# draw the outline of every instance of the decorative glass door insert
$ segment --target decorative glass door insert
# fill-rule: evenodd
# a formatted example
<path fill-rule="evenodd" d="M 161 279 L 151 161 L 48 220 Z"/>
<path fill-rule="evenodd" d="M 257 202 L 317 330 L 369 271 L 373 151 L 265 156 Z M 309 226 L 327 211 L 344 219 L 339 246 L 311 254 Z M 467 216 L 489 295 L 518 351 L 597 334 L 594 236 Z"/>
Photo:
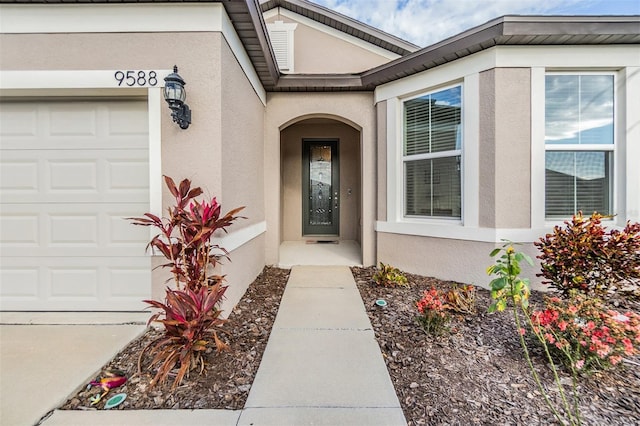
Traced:
<path fill-rule="evenodd" d="M 339 173 L 337 149 L 338 140 L 303 140 L 303 235 L 339 235 Z"/>

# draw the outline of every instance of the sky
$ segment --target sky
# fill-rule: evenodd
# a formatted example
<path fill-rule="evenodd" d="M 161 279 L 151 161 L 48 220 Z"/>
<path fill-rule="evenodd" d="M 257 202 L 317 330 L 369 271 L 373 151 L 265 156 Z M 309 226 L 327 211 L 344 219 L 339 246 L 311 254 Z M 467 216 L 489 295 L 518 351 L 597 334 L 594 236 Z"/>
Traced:
<path fill-rule="evenodd" d="M 423 47 L 427 46 L 506 14 L 527 15 L 640 15 L 640 0 L 310 0 L 316 3 Z"/>

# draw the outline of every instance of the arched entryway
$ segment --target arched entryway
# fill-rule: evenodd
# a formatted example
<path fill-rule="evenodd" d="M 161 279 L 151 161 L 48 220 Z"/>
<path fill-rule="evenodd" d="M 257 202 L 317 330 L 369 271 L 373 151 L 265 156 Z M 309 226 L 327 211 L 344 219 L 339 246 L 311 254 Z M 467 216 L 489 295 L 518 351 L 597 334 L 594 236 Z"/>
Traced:
<path fill-rule="evenodd" d="M 285 126 L 280 132 L 281 222 L 280 266 L 288 266 L 299 264 L 362 264 L 362 233 L 361 130 L 334 117 L 304 117 Z"/>

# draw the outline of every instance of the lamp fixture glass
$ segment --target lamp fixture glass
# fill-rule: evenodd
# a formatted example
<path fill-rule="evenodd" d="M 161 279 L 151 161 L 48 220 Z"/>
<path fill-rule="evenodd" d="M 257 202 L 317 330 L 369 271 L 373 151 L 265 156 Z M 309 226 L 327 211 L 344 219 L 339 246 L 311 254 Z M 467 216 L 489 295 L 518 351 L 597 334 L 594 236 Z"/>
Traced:
<path fill-rule="evenodd" d="M 174 64 L 173 72 L 164 78 L 165 84 L 163 91 L 164 98 L 172 112 L 173 121 L 179 125 L 181 129 L 187 129 L 191 122 L 191 112 L 188 105 L 184 102 L 186 98 L 186 92 L 184 87 L 186 83 L 178 73 L 178 67 Z"/>

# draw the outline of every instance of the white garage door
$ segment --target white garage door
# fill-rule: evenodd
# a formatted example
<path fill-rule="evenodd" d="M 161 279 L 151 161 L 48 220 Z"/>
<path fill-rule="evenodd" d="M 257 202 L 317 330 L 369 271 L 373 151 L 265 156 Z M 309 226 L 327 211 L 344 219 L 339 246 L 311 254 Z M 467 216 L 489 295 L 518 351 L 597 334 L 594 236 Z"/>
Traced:
<path fill-rule="evenodd" d="M 78 101 L 40 102 L 0 102 L 0 306 L 4 310 L 61 310 L 82 311 L 89 310 L 120 311 L 141 309 L 145 305 L 140 301 L 151 294 L 150 259 L 144 252 L 150 229 L 131 225 L 122 218 L 141 215 L 149 210 L 148 122 L 146 101 L 105 101 L 95 102 Z"/>

